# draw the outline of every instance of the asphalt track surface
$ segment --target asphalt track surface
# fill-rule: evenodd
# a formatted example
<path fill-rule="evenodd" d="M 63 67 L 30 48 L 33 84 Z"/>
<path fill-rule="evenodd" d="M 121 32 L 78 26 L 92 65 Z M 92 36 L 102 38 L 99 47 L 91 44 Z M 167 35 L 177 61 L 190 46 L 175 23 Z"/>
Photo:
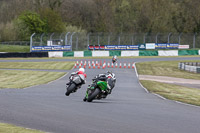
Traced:
<path fill-rule="evenodd" d="M 139 84 L 135 71 L 131 69 L 109 68 L 109 69 L 86 69 L 87 75 L 87 81 L 86 85 L 83 85 L 81 89 L 67 97 L 64 94 L 66 90 L 65 88 L 65 84 L 69 76 L 69 74 L 57 80 L 50 83 L 19 90 L 17 89 L 6 89 L 0 90 L 0 121 L 6 123 L 10 123 L 28 128 L 41 130 L 46 132 L 65 133 L 200 133 L 200 108 L 195 106 L 189 106 L 184 104 L 180 104 L 170 100 L 164 100 L 159 97 L 145 91 Z M 106 99 L 100 100 L 95 100 L 91 103 L 81 101 L 85 94 L 86 89 L 92 78 L 98 74 L 111 69 L 115 73 L 117 78 L 116 86 L 111 94 Z M 200 59 L 200 57 L 194 58 L 159 58 L 151 59 L 153 58 L 139 59 L 119 59 L 123 62 L 136 62 L 160 60 L 185 60 Z M 48 60 L 27 60 L 22 61 L 50 61 Z M 63 61 L 68 59 L 59 59 L 58 61 Z M 16 62 L 17 60 L 12 60 Z M 9 60 L 0 60 L 5 61 Z"/>

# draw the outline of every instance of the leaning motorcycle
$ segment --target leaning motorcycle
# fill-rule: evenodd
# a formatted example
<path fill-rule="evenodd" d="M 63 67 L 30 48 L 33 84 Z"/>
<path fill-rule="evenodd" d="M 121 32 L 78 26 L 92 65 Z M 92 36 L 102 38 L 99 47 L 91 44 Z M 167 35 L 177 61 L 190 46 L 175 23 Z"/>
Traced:
<path fill-rule="evenodd" d="M 86 101 L 91 102 L 95 99 L 97 99 L 106 98 L 106 97 L 110 92 L 111 89 L 110 88 L 107 82 L 105 81 L 96 81 L 94 78 L 93 81 L 91 85 L 89 85 L 87 89 L 85 98 L 82 100 Z"/>
<path fill-rule="evenodd" d="M 115 56 L 117 55 L 113 56 L 112 61 L 113 65 L 117 60 L 117 56 Z"/>
<path fill-rule="evenodd" d="M 65 95 L 68 96 L 72 93 L 76 92 L 80 87 L 81 89 L 81 85 L 85 83 L 85 79 L 84 75 L 80 74 L 79 75 L 75 73 L 72 73 L 70 77 L 69 78 L 70 81 L 69 82 L 67 86 L 66 85 L 67 93 L 66 91 Z"/>

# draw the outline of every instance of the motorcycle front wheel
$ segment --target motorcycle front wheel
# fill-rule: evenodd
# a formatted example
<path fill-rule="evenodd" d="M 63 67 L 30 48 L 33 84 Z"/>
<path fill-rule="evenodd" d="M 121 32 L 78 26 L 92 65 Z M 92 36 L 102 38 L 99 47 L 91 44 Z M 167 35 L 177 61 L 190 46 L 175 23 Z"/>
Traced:
<path fill-rule="evenodd" d="M 67 92 L 64 94 L 67 96 L 69 96 L 71 92 L 72 93 L 76 88 L 76 86 L 73 82 L 69 87 L 68 85 Z"/>
<path fill-rule="evenodd" d="M 100 91 L 97 87 L 93 92 L 93 93 L 89 95 L 87 100 L 88 102 L 92 102 L 95 98 L 100 92 Z"/>

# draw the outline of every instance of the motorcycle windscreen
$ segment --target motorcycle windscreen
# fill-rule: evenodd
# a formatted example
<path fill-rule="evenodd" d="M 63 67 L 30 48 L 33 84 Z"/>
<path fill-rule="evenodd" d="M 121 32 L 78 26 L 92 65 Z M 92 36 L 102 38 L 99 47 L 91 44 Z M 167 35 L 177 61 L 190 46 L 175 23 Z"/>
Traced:
<path fill-rule="evenodd" d="M 73 82 L 76 84 L 80 84 L 82 82 L 80 76 L 76 75 L 75 77 L 74 75 Z"/>
<path fill-rule="evenodd" d="M 103 91 L 107 90 L 107 82 L 103 81 L 98 81 L 97 84 L 101 90 L 105 90 Z"/>

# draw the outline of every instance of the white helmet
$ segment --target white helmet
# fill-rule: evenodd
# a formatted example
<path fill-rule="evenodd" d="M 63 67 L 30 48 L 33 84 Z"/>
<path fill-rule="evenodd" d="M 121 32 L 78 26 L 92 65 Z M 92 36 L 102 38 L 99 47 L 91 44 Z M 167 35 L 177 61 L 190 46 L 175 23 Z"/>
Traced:
<path fill-rule="evenodd" d="M 85 69 L 83 68 L 79 68 L 79 71 L 85 72 Z"/>

